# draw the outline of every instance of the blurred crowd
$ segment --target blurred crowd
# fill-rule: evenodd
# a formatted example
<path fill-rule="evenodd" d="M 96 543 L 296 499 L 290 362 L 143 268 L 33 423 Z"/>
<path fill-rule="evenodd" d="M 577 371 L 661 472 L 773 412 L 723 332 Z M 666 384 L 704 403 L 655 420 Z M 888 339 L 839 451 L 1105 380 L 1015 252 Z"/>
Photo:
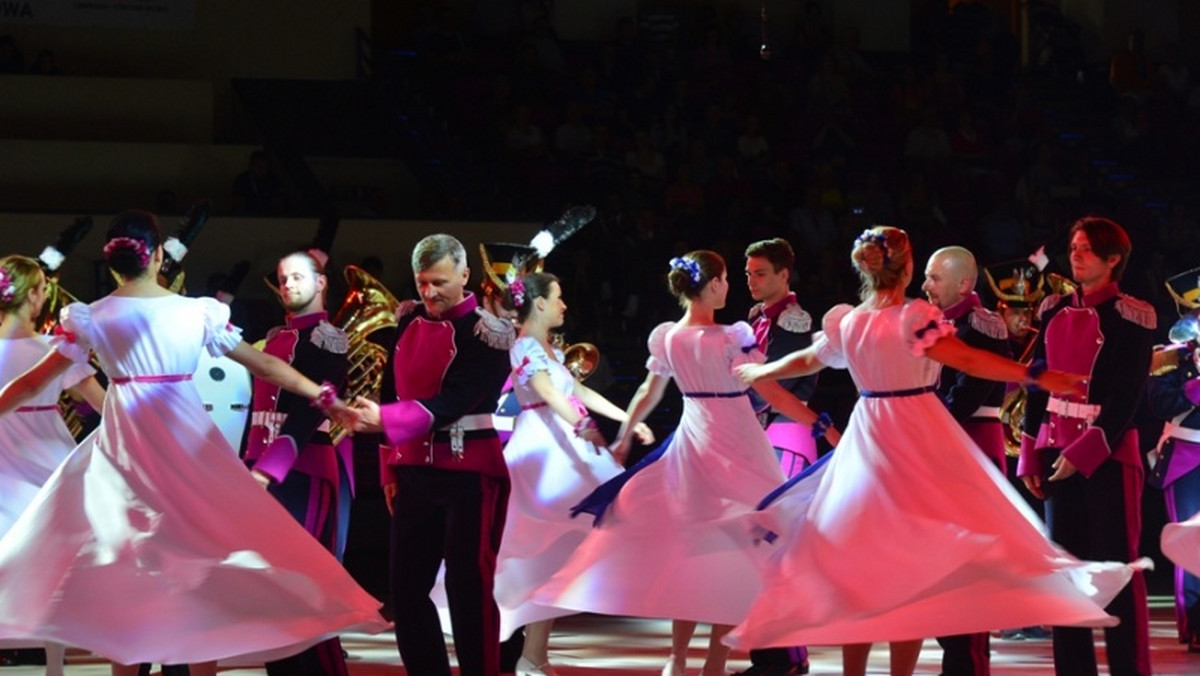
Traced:
<path fill-rule="evenodd" d="M 750 240 L 787 236 L 798 252 L 797 291 L 815 313 L 854 296 L 857 283 L 847 264 L 849 242 L 869 223 L 889 223 L 907 229 L 924 254 L 946 244 L 964 244 L 985 264 L 1024 257 L 1044 244 L 1052 255 L 1065 249 L 1065 229 L 1083 213 L 1103 213 L 1118 219 L 1135 237 L 1133 290 L 1171 309 L 1160 280 L 1195 264 L 1200 245 L 1185 177 L 1196 176 L 1200 113 L 1187 102 L 1195 85 L 1173 47 L 1161 68 L 1139 61 L 1140 42 L 1103 65 L 1063 64 L 1073 53 L 1043 11 L 1033 34 L 1060 36 L 1035 43 L 1034 62 L 1022 68 L 1018 42 L 1007 22 L 980 3 L 957 3 L 948 18 L 915 27 L 912 55 L 866 53 L 855 25 L 832 26 L 817 2 L 808 2 L 793 26 L 751 13 L 687 3 L 661 6 L 641 2 L 639 16 L 619 18 L 605 42 L 566 42 L 555 36 L 552 5 L 530 1 L 493 4 L 489 16 L 461 16 L 451 7 L 427 2 L 413 40 L 418 83 L 439 115 L 471 151 L 470 178 L 456 196 L 429 199 L 426 209 L 446 219 L 474 216 L 551 219 L 569 204 L 594 203 L 602 215 L 546 263 L 564 278 L 576 335 L 613 342 L 640 342 L 653 324 L 674 311 L 661 283 L 669 257 L 696 247 L 713 248 L 735 262 Z M 730 320 L 750 301 L 731 294 Z M 1095 73 L 1112 68 L 1110 81 Z"/>

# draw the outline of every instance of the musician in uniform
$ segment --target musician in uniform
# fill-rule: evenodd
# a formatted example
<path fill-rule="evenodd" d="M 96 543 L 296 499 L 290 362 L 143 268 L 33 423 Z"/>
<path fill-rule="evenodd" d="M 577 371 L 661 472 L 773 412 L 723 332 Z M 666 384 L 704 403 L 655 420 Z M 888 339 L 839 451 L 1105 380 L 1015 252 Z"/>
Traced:
<path fill-rule="evenodd" d="M 1168 518 L 1173 522 L 1184 521 L 1200 511 L 1200 409 L 1200 305 L 1200 267 L 1167 279 L 1167 287 L 1185 315 L 1170 330 L 1171 344 L 1156 352 L 1154 361 L 1158 364 L 1148 381 L 1147 393 L 1150 410 L 1158 417 L 1167 421 L 1158 444 L 1152 454 L 1151 483 L 1164 491 Z M 1175 605 L 1179 641 L 1186 644 L 1189 652 L 1200 652 L 1200 579 L 1176 565 L 1175 576 Z"/>
<path fill-rule="evenodd" d="M 1141 496 L 1144 474 L 1133 417 L 1145 389 L 1150 364 L 1156 316 L 1152 305 L 1122 293 L 1118 285 L 1133 248 L 1122 226 L 1104 217 L 1088 216 L 1075 221 L 1070 231 L 1070 264 L 1077 289 L 1073 294 L 1052 294 L 1042 301 L 1038 314 L 1043 329 L 1034 348 L 1032 374 L 1046 367 L 1086 375 L 1084 395 L 1054 395 L 1030 391 L 1017 473 L 1033 494 L 1044 499 L 1048 536 L 1080 559 L 1132 562 L 1137 559 L 1141 525 Z M 1109 671 L 1114 676 L 1150 676 L 1147 592 L 1143 574 L 1136 572 L 1132 580 L 1105 609 L 1120 620 L 1118 625 L 1104 629 Z M 1052 640 L 1056 673 L 1062 676 L 1097 673 L 1093 631 L 1087 628 L 1054 627 Z"/>
<path fill-rule="evenodd" d="M 481 283 L 481 303 L 485 310 L 501 319 L 515 323 L 517 315 L 516 309 L 507 306 L 506 296 L 509 282 L 526 272 L 524 262 L 536 262 L 540 268 L 541 259 L 533 247 L 508 243 L 481 243 L 480 250 L 485 273 Z M 520 412 L 520 405 L 512 390 L 511 377 L 505 381 L 494 415 L 494 424 L 502 442 L 506 443 L 512 432 L 516 417 Z"/>
<path fill-rule="evenodd" d="M 978 294 L 974 291 L 978 277 L 978 267 L 972 252 L 960 246 L 950 246 L 935 251 L 928 260 L 922 289 L 931 303 L 941 309 L 945 318 L 954 324 L 956 337 L 970 346 L 1011 358 L 1007 326 L 999 314 L 984 307 Z M 984 454 L 1001 472 L 1005 471 L 1004 432 L 998 415 L 1004 396 L 1004 383 L 974 377 L 943 364 L 939 377 L 938 393 L 952 415 Z M 942 676 L 986 676 L 990 671 L 990 649 L 988 632 L 937 637 L 943 649 Z"/>
<path fill-rule="evenodd" d="M 384 432 L 388 444 L 381 448 L 381 478 L 392 519 L 390 577 L 397 646 L 407 672 L 424 676 L 449 676 L 451 671 L 438 612 L 430 596 L 440 565 L 445 562 L 446 587 L 460 675 L 493 676 L 499 672 L 499 613 L 493 595 L 496 558 L 503 530 L 509 490 L 508 473 L 492 418 L 500 390 L 510 370 L 508 352 L 515 338 L 514 326 L 481 308 L 475 295 L 465 290 L 469 275 L 465 250 L 458 240 L 442 233 L 424 237 L 414 248 L 411 262 L 422 303 L 403 301 L 397 312 L 397 340 L 388 369 L 392 382 L 385 381 L 381 405 L 362 398 L 357 402 L 363 417 L 356 429 Z"/>
<path fill-rule="evenodd" d="M 253 384 L 251 422 L 243 458 L 254 476 L 288 510 L 307 531 L 340 560 L 344 549 L 344 529 L 340 528 L 341 518 L 349 515 L 353 476 L 352 448 L 348 438 L 335 445 L 329 436 L 329 423 L 324 414 L 306 399 L 257 378 Z M 340 390 L 346 381 L 349 368 L 347 335 L 328 322 L 324 304 L 328 282 L 321 263 L 324 257 L 310 252 L 295 252 L 284 257 L 277 264 L 278 293 L 287 313 L 286 324 L 269 331 L 263 351 L 284 360 L 315 382 L 327 382 Z M 294 656 L 266 664 L 267 674 L 283 676 L 346 676 L 347 670 L 339 639 L 333 637 Z"/>
<path fill-rule="evenodd" d="M 1044 276 L 1034 264 L 1023 260 L 997 264 L 984 269 L 984 274 L 992 293 L 996 299 L 996 310 L 1006 325 L 1011 352 L 1020 361 L 1026 361 L 1026 352 L 1039 332 L 1035 324 L 1035 309 L 1044 295 Z"/>
<path fill-rule="evenodd" d="M 540 265 L 541 259 L 533 247 L 509 243 L 489 243 L 480 243 L 480 253 L 483 261 L 484 273 L 481 283 L 481 303 L 485 309 L 500 319 L 512 322 L 516 327 L 517 309 L 508 306 L 507 295 L 508 283 L 522 274 L 520 262 L 535 261 Z M 506 444 L 513 432 L 516 418 L 521 413 L 521 407 L 513 389 L 510 375 L 505 381 L 493 416 L 493 423 L 502 444 Z M 501 643 L 500 664 L 501 673 L 513 673 L 524 648 L 524 630 L 520 627 L 506 640 Z"/>
<path fill-rule="evenodd" d="M 1035 324 L 1035 311 L 1045 292 L 1045 276 L 1036 263 L 1023 259 L 991 265 L 983 269 L 985 278 L 996 301 L 996 310 L 1005 323 L 1011 353 L 1018 362 L 1029 363 L 1031 351 L 1039 331 Z M 1033 496 L 1016 476 L 1017 459 L 1023 420 L 1026 394 L 1024 386 L 1016 383 L 1004 383 L 1004 396 L 1000 415 L 1005 445 L 1004 470 L 1011 483 L 1039 516 L 1043 515 L 1042 499 Z M 1050 629 L 1037 625 L 1018 628 L 1000 629 L 999 636 L 1007 640 L 1045 640 L 1051 637 Z M 1052 274 L 1052 279 L 1064 280 Z"/>

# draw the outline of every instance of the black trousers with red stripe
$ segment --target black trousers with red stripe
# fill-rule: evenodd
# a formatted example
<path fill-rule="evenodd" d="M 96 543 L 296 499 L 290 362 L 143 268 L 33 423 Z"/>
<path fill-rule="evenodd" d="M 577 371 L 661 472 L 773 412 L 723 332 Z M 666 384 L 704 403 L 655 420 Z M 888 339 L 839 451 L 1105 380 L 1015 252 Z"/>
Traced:
<path fill-rule="evenodd" d="M 450 676 L 451 670 L 437 610 L 430 597 L 440 565 L 445 562 L 445 584 L 460 676 L 496 676 L 499 672 L 499 613 L 493 594 L 496 560 L 504 525 L 510 485 L 507 478 L 421 466 L 395 466 L 397 487 L 391 531 L 390 579 L 397 648 L 408 673 L 424 676 Z"/>
<path fill-rule="evenodd" d="M 987 676 L 990 672 L 990 638 L 988 632 L 973 634 L 967 634 L 938 637 L 937 641 L 943 650 L 941 676 Z"/>
<path fill-rule="evenodd" d="M 1043 482 L 1046 494 L 1046 521 L 1050 538 L 1079 559 L 1101 561 L 1132 561 L 1137 559 L 1141 528 L 1141 496 L 1144 479 L 1143 469 L 1109 459 L 1103 462 L 1089 478 L 1077 473 L 1059 482 Z M 1144 577 L 1139 571 L 1104 610 L 1121 620 L 1117 626 L 1105 628 L 1105 651 L 1111 676 L 1151 676 L 1147 590 Z M 1098 672 L 1093 629 L 1053 627 L 1053 644 L 1056 676 L 1095 676 Z M 1057 450 L 1042 451 L 1041 465 L 1047 469 L 1058 456 Z"/>
<path fill-rule="evenodd" d="M 342 504 L 338 486 L 326 480 L 293 471 L 288 473 L 283 482 L 271 485 L 268 490 L 305 529 L 333 555 L 338 555 L 339 514 L 350 511 L 349 503 Z M 344 676 L 348 673 L 339 638 L 335 637 L 321 642 L 295 655 L 265 664 L 267 676 Z"/>

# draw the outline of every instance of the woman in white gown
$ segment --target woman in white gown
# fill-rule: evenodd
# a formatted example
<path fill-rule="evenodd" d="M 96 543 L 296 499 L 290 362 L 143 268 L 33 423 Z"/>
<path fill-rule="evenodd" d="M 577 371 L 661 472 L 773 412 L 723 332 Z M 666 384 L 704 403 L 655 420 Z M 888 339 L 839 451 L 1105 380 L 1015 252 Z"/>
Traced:
<path fill-rule="evenodd" d="M 745 388 L 733 372 L 733 365 L 762 360 L 751 328 L 742 321 L 730 327 L 715 323 L 714 312 L 724 306 L 728 287 L 725 263 L 715 252 L 697 251 L 673 260 L 668 283 L 685 310 L 681 321 L 661 324 L 650 334 L 647 378 L 636 393 L 613 450 L 619 458 L 629 449 L 633 430 L 659 402 L 672 378 L 685 396 L 681 421 L 660 459 L 646 466 L 626 482 L 603 519 L 554 578 L 534 595 L 540 603 L 584 611 L 657 618 L 672 617 L 672 653 L 662 672 L 667 676 L 683 675 L 687 648 L 698 621 L 714 624 L 704 666 L 705 676 L 723 675 L 728 649 L 719 641 L 726 631 L 743 618 L 760 587 L 759 568 L 766 548 L 754 546 L 747 535 L 747 517 L 761 497 L 784 480 L 776 455 L 756 417 Z M 775 383 L 765 383 L 757 389 L 773 406 L 795 420 L 812 426 L 819 417 Z"/>
<path fill-rule="evenodd" d="M 112 659 L 115 676 L 134 675 L 140 662 L 192 663 L 192 676 L 213 675 L 217 659 L 253 654 L 270 659 L 293 653 L 314 642 L 348 630 L 378 631 L 386 628 L 377 603 L 252 479 L 207 414 L 191 378 L 202 350 L 231 356 L 259 376 L 306 397 L 333 414 L 348 410 L 328 384 L 316 385 L 282 362 L 249 346 L 228 322 L 229 308 L 213 299 L 180 297 L 159 287 L 156 277 L 164 256 L 154 215 L 132 210 L 118 215 L 110 228 L 104 256 L 121 284 L 117 291 L 89 305 L 75 303 L 65 308 L 53 351 L 0 392 L 0 414 L 29 403 L 40 390 L 94 352 L 110 381 L 99 428 L 69 455 L 0 543 L 0 639 L 33 638 L 80 646 Z"/>
<path fill-rule="evenodd" d="M 1025 383 L 1053 391 L 1070 391 L 1081 378 L 1025 366 L 963 345 L 935 306 L 903 295 L 913 275 L 912 249 L 905 232 L 881 225 L 863 233 L 855 242 L 852 259 L 863 281 L 862 304 L 836 306 L 828 312 L 813 346 L 772 364 L 742 367 L 746 382 L 814 372 L 825 365 L 848 369 L 861 392 L 843 437 L 824 474 L 794 496 L 787 494 L 764 515 L 784 537 L 748 618 L 728 636 L 734 646 L 843 644 L 844 673 L 851 676 L 864 674 L 871 641 L 891 641 L 891 674 L 905 676 L 913 672 L 923 637 L 978 632 L 1016 625 L 1108 626 L 1116 622 L 1102 608 L 1130 578 L 1134 563 L 1091 564 L 1075 559 L 1045 538 L 1037 517 L 952 418 L 934 391 L 940 362 L 980 377 Z"/>
<path fill-rule="evenodd" d="M 61 393 L 67 391 L 74 399 L 85 401 L 97 411 L 102 407 L 104 392 L 94 376 L 94 370 L 87 362 L 73 366 L 45 387 L 35 398 L 8 415 L 0 416 L 0 537 L 5 533 L 25 510 L 41 487 L 74 447 L 75 442 L 60 413 L 58 403 Z M 9 382 L 42 359 L 51 349 L 48 337 L 40 335 L 35 331 L 35 320 L 40 314 L 47 297 L 47 280 L 38 262 L 28 257 L 14 255 L 0 259 L 0 383 Z M 46 645 L 46 673 L 50 676 L 62 673 L 64 646 L 51 642 Z"/>
<path fill-rule="evenodd" d="M 525 643 L 515 670 L 519 676 L 542 676 L 556 673 L 548 661 L 547 642 L 554 618 L 573 611 L 534 603 L 529 597 L 562 566 L 588 533 L 589 523 L 571 518 L 570 509 L 604 482 L 621 473 L 622 467 L 609 451 L 589 411 L 620 422 L 628 420 L 625 412 L 576 379 L 563 363 L 564 353 L 550 343 L 550 331 L 563 325 L 566 308 L 557 278 L 547 273 L 536 273 L 517 279 L 509 285 L 509 300 L 516 310 L 521 332 L 510 350 L 513 390 L 522 408 L 504 452 L 512 483 L 503 538 L 498 557 L 495 590 L 501 613 L 501 636 L 506 639 L 515 629 L 525 625 Z M 641 422 L 633 428 L 642 443 L 653 443 L 653 433 Z"/>

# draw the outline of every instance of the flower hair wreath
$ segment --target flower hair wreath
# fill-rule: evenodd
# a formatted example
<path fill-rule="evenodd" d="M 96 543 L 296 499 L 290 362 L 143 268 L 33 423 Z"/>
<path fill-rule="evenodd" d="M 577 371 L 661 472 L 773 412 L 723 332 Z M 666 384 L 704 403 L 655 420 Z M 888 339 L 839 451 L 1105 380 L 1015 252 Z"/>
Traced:
<path fill-rule="evenodd" d="M 699 284 L 701 277 L 701 272 L 699 264 L 694 260 L 687 259 L 679 257 L 671 258 L 670 265 L 671 270 L 682 270 L 688 273 L 691 279 L 694 284 Z"/>
<path fill-rule="evenodd" d="M 514 307 L 519 308 L 523 306 L 525 301 L 525 285 L 522 279 L 518 278 L 513 280 L 509 284 L 509 289 L 512 296 L 512 300 Z"/>
<path fill-rule="evenodd" d="M 881 249 L 883 256 L 883 265 L 886 266 L 890 263 L 889 250 L 886 235 L 874 232 L 868 229 L 863 231 L 863 233 L 855 240 L 855 244 L 871 243 L 876 245 Z"/>
<path fill-rule="evenodd" d="M 131 250 L 138 256 L 140 267 L 144 268 L 148 267 L 150 260 L 150 252 L 146 244 L 141 240 L 128 237 L 115 237 L 108 242 L 104 247 L 103 252 L 106 258 L 111 258 L 114 253 L 119 250 Z"/>
<path fill-rule="evenodd" d="M 5 268 L 0 268 L 0 302 L 8 303 L 12 301 L 15 296 L 15 284 L 11 274 Z"/>

